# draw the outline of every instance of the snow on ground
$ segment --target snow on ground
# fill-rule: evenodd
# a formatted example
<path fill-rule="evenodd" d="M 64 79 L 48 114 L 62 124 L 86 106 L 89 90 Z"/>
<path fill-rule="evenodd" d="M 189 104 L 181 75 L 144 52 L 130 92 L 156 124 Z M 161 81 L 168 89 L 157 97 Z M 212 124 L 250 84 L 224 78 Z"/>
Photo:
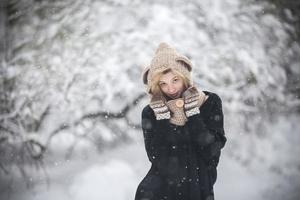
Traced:
<path fill-rule="evenodd" d="M 48 188 L 45 182 L 41 181 L 33 188 L 27 189 L 23 187 L 13 193 L 10 199 L 15 200 L 83 200 L 87 199 L 92 200 L 100 199 L 103 200 L 133 200 L 138 185 L 147 173 L 150 168 L 150 163 L 147 158 L 142 140 L 133 144 L 122 145 L 112 150 L 108 150 L 101 155 L 94 154 L 90 156 L 85 160 L 79 159 L 75 159 L 56 166 L 48 170 L 51 183 Z M 270 195 L 274 189 L 278 189 L 278 178 L 270 173 L 259 169 L 249 169 L 243 166 L 234 160 L 224 152 L 223 152 L 218 169 L 218 178 L 215 187 L 215 191 L 216 199 L 246 200 L 275 199 L 274 195 Z M 8 199 L 2 193 L 0 199 Z"/>

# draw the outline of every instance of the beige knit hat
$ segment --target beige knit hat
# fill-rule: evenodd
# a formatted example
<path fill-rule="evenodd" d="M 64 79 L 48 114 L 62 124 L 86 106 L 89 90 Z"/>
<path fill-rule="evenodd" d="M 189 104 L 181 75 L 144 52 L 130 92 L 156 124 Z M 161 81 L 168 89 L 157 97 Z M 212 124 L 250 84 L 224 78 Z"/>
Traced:
<path fill-rule="evenodd" d="M 151 62 L 150 66 L 146 67 L 143 72 L 142 75 L 143 79 L 143 83 L 147 85 L 147 93 L 151 93 L 150 89 L 153 82 L 153 78 L 154 78 L 156 74 L 170 68 L 171 69 L 175 69 L 180 72 L 192 82 L 191 76 L 192 64 L 190 60 L 185 56 L 178 53 L 175 49 L 164 42 L 163 42 L 161 43 L 160 43 L 155 53 L 155 55 Z"/>

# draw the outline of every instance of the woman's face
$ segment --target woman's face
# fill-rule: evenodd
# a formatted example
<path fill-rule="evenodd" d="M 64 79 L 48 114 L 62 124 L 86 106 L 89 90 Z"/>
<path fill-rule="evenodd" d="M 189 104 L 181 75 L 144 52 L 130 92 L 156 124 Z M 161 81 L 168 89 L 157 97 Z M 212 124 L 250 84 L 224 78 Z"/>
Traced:
<path fill-rule="evenodd" d="M 167 73 L 162 75 L 160 79 L 158 85 L 159 83 L 160 88 L 164 94 L 173 99 L 180 98 L 184 90 L 184 84 L 183 79 L 175 74 L 171 71 Z"/>

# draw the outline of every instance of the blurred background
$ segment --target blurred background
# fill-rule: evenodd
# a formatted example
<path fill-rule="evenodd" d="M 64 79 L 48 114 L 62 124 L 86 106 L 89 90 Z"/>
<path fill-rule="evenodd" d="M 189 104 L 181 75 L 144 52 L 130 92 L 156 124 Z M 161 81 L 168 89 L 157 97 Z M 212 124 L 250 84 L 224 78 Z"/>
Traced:
<path fill-rule="evenodd" d="M 138 185 L 151 167 L 146 155 L 140 122 L 142 108 L 148 104 L 149 98 L 142 83 L 141 72 L 150 62 L 155 50 L 160 42 L 166 42 L 191 59 L 194 65 L 193 74 L 194 81 L 199 88 L 216 93 L 222 98 L 225 130 L 228 141 L 224 147 L 218 168 L 218 178 L 214 188 L 216 199 L 259 200 L 298 200 L 300 196 L 300 55 L 300 15 L 300 2 L 293 0 L 185 0 L 154 0 L 150 1 L 132 0 L 52 0 L 0 0 L 0 199 L 25 200 L 84 200 L 133 200 Z"/>

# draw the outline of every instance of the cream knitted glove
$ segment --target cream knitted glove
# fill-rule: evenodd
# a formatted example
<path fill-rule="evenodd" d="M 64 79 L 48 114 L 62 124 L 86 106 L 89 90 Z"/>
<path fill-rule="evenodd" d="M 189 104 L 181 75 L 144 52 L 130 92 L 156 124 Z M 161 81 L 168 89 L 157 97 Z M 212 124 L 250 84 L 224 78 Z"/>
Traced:
<path fill-rule="evenodd" d="M 171 123 L 179 126 L 183 126 L 186 122 L 187 121 L 187 117 L 185 116 L 184 107 L 183 108 L 184 104 L 183 98 L 180 98 L 176 99 L 170 100 L 166 103 L 168 107 L 171 112 L 170 124 Z"/>
<path fill-rule="evenodd" d="M 184 105 L 184 109 L 186 117 L 189 117 L 194 115 L 200 113 L 200 109 L 199 109 L 203 103 L 204 103 L 207 98 L 207 97 L 203 91 L 198 91 L 198 90 L 195 86 L 191 86 L 183 93 Z"/>
<path fill-rule="evenodd" d="M 165 102 L 165 99 L 162 94 L 156 94 L 158 95 L 153 95 L 152 97 L 149 105 L 153 110 L 156 117 L 156 120 L 169 119 L 170 119 L 170 112 Z"/>

